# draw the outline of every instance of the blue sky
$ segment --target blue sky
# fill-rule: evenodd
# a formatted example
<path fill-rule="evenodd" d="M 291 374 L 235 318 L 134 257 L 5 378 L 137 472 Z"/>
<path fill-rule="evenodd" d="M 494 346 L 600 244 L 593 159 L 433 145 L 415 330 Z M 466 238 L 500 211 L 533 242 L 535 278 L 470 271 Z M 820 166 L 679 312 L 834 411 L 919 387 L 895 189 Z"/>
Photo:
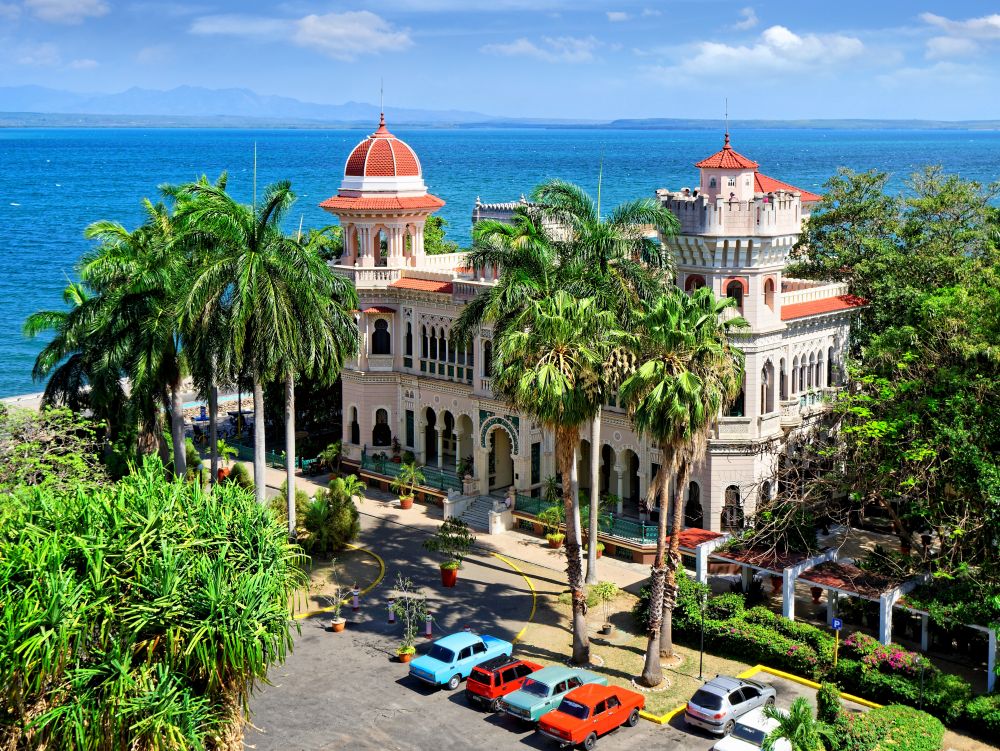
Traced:
<path fill-rule="evenodd" d="M 79 91 L 116 92 L 130 87 L 165 88 L 188 84 L 213 88 L 240 87 L 317 102 L 377 101 L 380 78 L 385 80 L 386 100 L 397 106 L 473 110 L 495 115 L 608 119 L 620 117 L 720 117 L 727 96 L 731 117 L 784 119 L 828 117 L 991 119 L 1000 117 L 1000 4 L 968 1 L 873 0 L 733 2 L 722 0 L 662 0 L 645 2 L 573 0 L 382 0 L 378 3 L 175 0 L 0 0 L 0 85 L 36 84 Z"/>

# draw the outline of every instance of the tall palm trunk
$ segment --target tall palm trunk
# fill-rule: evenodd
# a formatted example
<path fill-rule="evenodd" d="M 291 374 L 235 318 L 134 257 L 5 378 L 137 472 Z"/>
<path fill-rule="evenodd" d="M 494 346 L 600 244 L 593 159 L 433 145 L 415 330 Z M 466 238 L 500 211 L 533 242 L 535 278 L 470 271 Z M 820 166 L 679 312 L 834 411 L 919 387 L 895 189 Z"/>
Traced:
<path fill-rule="evenodd" d="M 581 553 L 581 534 L 577 458 L 577 450 L 579 443 L 578 431 L 574 429 L 559 429 L 557 452 L 562 466 L 566 526 L 565 550 L 567 561 L 567 577 L 572 599 L 573 663 L 580 665 L 589 663 L 589 638 L 587 632 L 586 616 L 587 608 L 584 587 L 584 576 Z"/>
<path fill-rule="evenodd" d="M 209 441 L 210 463 L 210 482 L 212 485 L 216 484 L 218 476 L 218 432 L 217 428 L 218 418 L 218 390 L 214 380 L 214 373 L 213 380 L 209 390 Z"/>
<path fill-rule="evenodd" d="M 590 450 L 590 506 L 588 540 L 588 558 L 586 584 L 598 584 L 597 563 L 598 519 L 600 489 L 599 488 L 601 412 L 599 408 L 591 423 Z"/>
<path fill-rule="evenodd" d="M 648 641 L 643 670 L 641 677 L 643 683 L 649 687 L 657 686 L 663 680 L 663 672 L 660 663 L 660 649 L 661 627 L 665 589 L 666 570 L 664 564 L 666 549 L 667 516 L 665 511 L 667 507 L 669 484 L 667 479 L 669 470 L 665 464 L 660 467 L 654 480 L 653 492 L 659 494 L 661 511 L 659 515 L 656 555 L 651 570 L 651 589 L 647 629 Z"/>
<path fill-rule="evenodd" d="M 673 502 L 673 516 L 670 537 L 669 550 L 666 562 L 666 577 L 663 602 L 663 613 L 660 636 L 660 657 L 673 657 L 672 626 L 672 611 L 676 604 L 678 595 L 677 572 L 681 564 L 680 545 L 679 537 L 682 530 L 684 489 L 687 485 L 690 472 L 690 462 L 684 458 L 680 463 L 676 477 L 676 484 Z M 665 504 L 661 508 L 661 528 L 663 524 Z"/>
<path fill-rule="evenodd" d="M 253 379 L 254 429 L 254 470 L 253 474 L 256 500 L 262 505 L 266 500 L 266 460 L 265 449 L 264 408 L 263 385 L 258 376 Z"/>
<path fill-rule="evenodd" d="M 170 387 L 171 416 L 171 433 L 173 448 L 174 476 L 182 478 L 186 475 L 186 456 L 184 434 L 184 427 L 183 406 L 179 384 L 175 384 Z"/>
<path fill-rule="evenodd" d="M 289 369 L 285 381 L 285 422 L 286 444 L 286 463 L 287 511 L 289 538 L 294 539 L 296 535 L 295 482 L 295 409 L 294 386 L 294 373 Z"/>

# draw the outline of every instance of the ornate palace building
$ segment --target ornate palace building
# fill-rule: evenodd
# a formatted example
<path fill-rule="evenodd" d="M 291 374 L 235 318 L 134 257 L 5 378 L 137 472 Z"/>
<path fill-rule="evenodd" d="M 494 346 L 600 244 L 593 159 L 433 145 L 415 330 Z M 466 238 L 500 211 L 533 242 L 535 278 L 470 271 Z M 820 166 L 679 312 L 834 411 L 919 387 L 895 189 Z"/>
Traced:
<path fill-rule="evenodd" d="M 501 495 L 513 487 L 520 496 L 539 495 L 546 478 L 555 473 L 552 436 L 494 397 L 491 387 L 491 342 L 488 330 L 467 349 L 449 343 L 450 328 L 466 304 L 496 281 L 497 269 L 469 269 L 464 254 L 426 255 L 423 242 L 424 221 L 445 202 L 428 192 L 417 153 L 387 130 L 384 122 L 348 155 L 340 190 L 321 206 L 340 219 L 346 248 L 333 270 L 354 280 L 361 303 L 358 315 L 360 355 L 342 371 L 345 459 L 357 464 L 391 448 L 394 441 L 413 453 L 439 487 L 462 488 L 454 473 L 471 458 L 473 483 L 466 483 L 466 494 Z M 680 221 L 681 233 L 667 241 L 676 258 L 677 283 L 687 290 L 709 284 L 717 295 L 733 297 L 752 328 L 738 340 L 746 356 L 746 389 L 730 410 L 719 418 L 705 458 L 698 466 L 685 493 L 685 525 L 719 531 L 737 527 L 753 512 L 760 495 L 770 493 L 776 459 L 786 438 L 818 419 L 843 378 L 842 363 L 853 309 L 861 302 L 847 295 L 846 286 L 784 277 L 787 259 L 817 196 L 760 173 L 757 163 L 733 150 L 727 133 L 722 150 L 694 165 L 699 169 L 698 188 L 656 192 L 656 196 Z M 639 520 L 642 500 L 661 456 L 653 442 L 635 433 L 624 411 L 611 403 L 602 413 L 599 479 L 601 490 L 619 497 L 615 517 Z M 520 203 L 488 204 L 477 202 L 472 219 L 508 217 Z M 581 431 L 581 485 L 587 487 L 590 475 L 589 427 Z"/>

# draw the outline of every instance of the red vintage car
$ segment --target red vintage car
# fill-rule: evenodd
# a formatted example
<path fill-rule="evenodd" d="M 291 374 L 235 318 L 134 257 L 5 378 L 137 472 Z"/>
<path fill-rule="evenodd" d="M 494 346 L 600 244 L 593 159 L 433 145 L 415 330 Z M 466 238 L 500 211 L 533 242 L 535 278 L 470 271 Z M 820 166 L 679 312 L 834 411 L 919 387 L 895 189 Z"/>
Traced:
<path fill-rule="evenodd" d="M 563 746 L 579 745 L 588 750 L 593 749 L 599 736 L 607 733 L 625 724 L 633 727 L 639 722 L 639 714 L 645 704 L 645 697 L 641 694 L 616 686 L 607 686 L 595 684 L 586 684 L 569 692 L 562 700 L 558 708 L 542 716 L 537 727 L 538 731 Z"/>
<path fill-rule="evenodd" d="M 488 707 L 493 712 L 499 711 L 501 698 L 521 688 L 523 682 L 526 676 L 542 668 L 539 664 L 507 656 L 501 656 L 488 661 L 474 668 L 468 678 L 466 685 L 466 696 L 471 704 Z"/>

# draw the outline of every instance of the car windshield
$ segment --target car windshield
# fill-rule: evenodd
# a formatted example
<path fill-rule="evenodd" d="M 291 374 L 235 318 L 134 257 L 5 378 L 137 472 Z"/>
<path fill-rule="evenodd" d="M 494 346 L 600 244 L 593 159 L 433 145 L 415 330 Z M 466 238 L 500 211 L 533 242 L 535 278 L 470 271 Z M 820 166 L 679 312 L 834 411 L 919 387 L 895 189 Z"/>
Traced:
<path fill-rule="evenodd" d="M 523 682 L 521 690 L 527 693 L 540 697 L 548 697 L 550 692 L 550 687 L 547 685 L 538 681 L 528 678 Z"/>
<path fill-rule="evenodd" d="M 477 669 L 472 671 L 468 677 L 468 681 L 471 682 L 483 684 L 489 686 L 492 682 L 490 674 Z"/>
<path fill-rule="evenodd" d="M 756 746 L 762 746 L 765 736 L 764 731 L 741 723 L 737 723 L 732 730 L 731 735 L 740 740 L 746 741 Z"/>
<path fill-rule="evenodd" d="M 589 707 L 568 699 L 564 699 L 559 706 L 559 711 L 566 714 L 579 719 L 586 719 L 589 715 L 590 711 Z"/>
<path fill-rule="evenodd" d="M 426 656 L 444 663 L 451 663 L 454 659 L 454 652 L 435 643 L 428 652 Z"/>
<path fill-rule="evenodd" d="M 722 708 L 722 696 L 703 690 L 698 690 L 691 699 L 691 703 L 699 707 L 712 710 L 716 710 Z"/>

